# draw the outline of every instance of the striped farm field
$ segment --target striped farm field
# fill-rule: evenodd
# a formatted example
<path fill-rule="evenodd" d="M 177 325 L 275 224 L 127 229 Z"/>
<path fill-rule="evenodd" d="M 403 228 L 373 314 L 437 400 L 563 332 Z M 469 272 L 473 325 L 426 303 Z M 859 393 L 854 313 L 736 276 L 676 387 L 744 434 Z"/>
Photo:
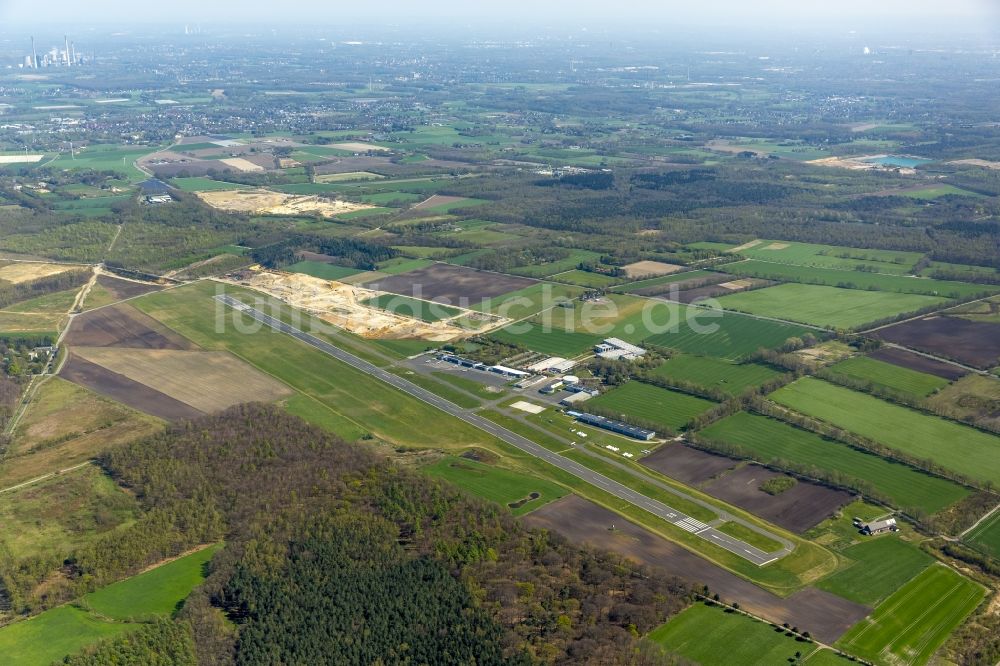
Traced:
<path fill-rule="evenodd" d="M 933 514 L 968 496 L 968 491 L 956 483 L 926 474 L 905 465 L 887 460 L 771 418 L 741 412 L 715 423 L 698 433 L 702 438 L 715 442 L 736 445 L 759 462 L 780 465 L 780 460 L 801 468 L 814 468 L 825 473 L 856 479 L 887 498 L 898 508 L 917 509 Z"/>
<path fill-rule="evenodd" d="M 988 553 L 994 557 L 1000 560 L 1000 511 L 996 511 L 992 514 L 964 536 L 965 541 Z"/>
<path fill-rule="evenodd" d="M 751 363 L 737 364 L 715 358 L 682 354 L 672 357 L 653 371 L 654 375 L 692 383 L 699 386 L 717 389 L 731 395 L 737 395 L 751 387 L 759 386 L 782 375 L 784 373 L 765 365 Z"/>
<path fill-rule="evenodd" d="M 810 377 L 805 377 L 771 394 L 771 399 L 787 407 L 875 441 L 911 457 L 926 459 L 954 472 L 982 482 L 1000 483 L 1000 437 L 979 430 L 860 393 Z"/>
<path fill-rule="evenodd" d="M 719 266 L 717 270 L 735 275 L 781 281 L 857 289 L 961 298 L 1000 291 L 1000 286 L 976 284 L 860 271 L 777 263 L 757 260 L 750 260 Z"/>
<path fill-rule="evenodd" d="M 917 398 L 922 398 L 948 385 L 949 381 L 943 378 L 863 356 L 857 356 L 840 362 L 830 367 L 830 371 L 853 379 L 866 382 Z"/>
<path fill-rule="evenodd" d="M 800 322 L 831 329 L 842 328 L 851 329 L 861 327 L 866 324 L 905 313 L 915 312 L 930 306 L 946 305 L 950 300 L 937 296 L 860 290 L 808 284 L 786 283 L 780 285 L 723 296 L 717 299 L 721 307 L 751 314 Z"/>
<path fill-rule="evenodd" d="M 850 629 L 837 643 L 838 647 L 881 665 L 892 666 L 926 664 L 949 635 L 980 604 L 986 591 L 979 585 L 943 565 L 935 564 L 899 589 L 876 608 L 872 614 Z"/>

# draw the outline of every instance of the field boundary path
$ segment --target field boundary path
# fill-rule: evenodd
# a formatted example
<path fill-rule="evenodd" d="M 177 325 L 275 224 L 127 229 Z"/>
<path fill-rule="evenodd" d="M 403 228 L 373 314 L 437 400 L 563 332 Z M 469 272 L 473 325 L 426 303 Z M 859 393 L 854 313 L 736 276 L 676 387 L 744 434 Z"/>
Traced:
<path fill-rule="evenodd" d="M 958 536 L 960 539 L 965 537 L 968 534 L 973 531 L 997 512 L 1000 508 L 1000 504 L 999 504 L 981 517 L 972 525 L 963 531 Z"/>
<path fill-rule="evenodd" d="M 220 295 L 213 297 L 218 301 L 249 316 L 258 321 L 292 337 L 463 421 L 501 440 L 623 500 L 638 508 L 685 530 L 758 566 L 763 566 L 779 559 L 789 552 L 787 546 L 775 553 L 768 553 L 683 514 L 665 504 L 650 498 L 583 465 L 555 453 L 480 416 L 458 406 L 406 380 L 284 322 L 261 312 L 228 295 Z M 785 544 L 786 540 L 767 534 Z"/>

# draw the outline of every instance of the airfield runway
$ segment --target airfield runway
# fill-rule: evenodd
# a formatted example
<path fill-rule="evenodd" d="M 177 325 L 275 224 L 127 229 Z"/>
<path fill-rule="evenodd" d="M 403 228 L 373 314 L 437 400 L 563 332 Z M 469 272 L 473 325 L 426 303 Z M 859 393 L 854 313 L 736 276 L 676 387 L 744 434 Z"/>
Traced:
<path fill-rule="evenodd" d="M 227 295 L 221 295 L 214 297 L 226 305 L 242 312 L 278 331 L 285 333 L 341 361 L 461 420 L 594 486 L 706 540 L 759 566 L 766 565 L 784 555 L 785 551 L 767 553 L 659 502 L 584 466 L 549 450 L 470 411 L 460 407 L 400 377 L 390 373 L 308 333 L 268 315 Z"/>

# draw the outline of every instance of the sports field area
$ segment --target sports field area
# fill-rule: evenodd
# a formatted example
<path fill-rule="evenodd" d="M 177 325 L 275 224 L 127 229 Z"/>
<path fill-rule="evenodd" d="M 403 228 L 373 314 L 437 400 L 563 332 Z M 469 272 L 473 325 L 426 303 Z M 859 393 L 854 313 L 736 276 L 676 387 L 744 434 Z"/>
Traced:
<path fill-rule="evenodd" d="M 946 379 L 863 356 L 856 356 L 829 367 L 831 372 L 864 382 L 905 394 L 914 398 L 922 398 L 950 384 Z"/>
<path fill-rule="evenodd" d="M 807 655 L 815 649 L 815 645 L 799 642 L 769 625 L 739 613 L 726 612 L 720 607 L 696 603 L 648 634 L 647 638 L 670 651 L 694 662 L 710 666 L 720 666 L 724 664 L 765 664 L 774 666 L 794 662 L 796 653 Z"/>
<path fill-rule="evenodd" d="M 810 377 L 805 377 L 771 394 L 770 398 L 782 405 L 883 444 L 909 456 L 929 460 L 955 472 L 983 482 L 1000 483 L 1000 437 L 937 417 L 891 403 Z"/>
<path fill-rule="evenodd" d="M 870 660 L 874 663 L 895 666 L 902 664 L 924 664 L 946 639 L 951 632 L 977 607 L 985 595 L 985 590 L 978 584 L 942 565 L 935 564 L 902 587 L 880 604 L 870 616 L 856 625 L 838 641 L 837 645 L 852 653 Z"/>
<path fill-rule="evenodd" d="M 520 515 L 536 509 L 567 494 L 568 490 L 550 481 L 539 479 L 523 473 L 455 456 L 448 456 L 422 469 L 427 473 L 433 476 L 444 479 L 480 497 L 500 504 L 509 508 L 514 515 Z"/>
<path fill-rule="evenodd" d="M 702 387 L 720 390 L 731 395 L 737 395 L 749 388 L 759 386 L 780 376 L 782 372 L 765 365 L 749 363 L 737 364 L 709 357 L 680 354 L 671 358 L 654 370 L 652 374 L 692 383 Z"/>
<path fill-rule="evenodd" d="M 716 300 L 724 308 L 752 314 L 795 321 L 831 329 L 854 329 L 869 323 L 904 313 L 914 312 L 924 307 L 948 304 L 948 299 L 935 296 L 859 290 L 809 284 L 788 283 L 775 286 L 723 296 Z"/>
<path fill-rule="evenodd" d="M 859 480 L 887 498 L 896 506 L 902 508 L 917 508 L 932 514 L 947 507 L 968 495 L 967 489 L 950 481 L 929 475 L 902 464 L 889 461 L 881 457 L 861 451 L 771 418 L 741 412 L 714 423 L 698 433 L 700 437 L 710 440 L 738 445 L 760 462 L 779 464 L 784 460 L 798 467 L 815 468 L 826 474 L 837 474 Z"/>
<path fill-rule="evenodd" d="M 797 325 L 758 319 L 736 313 L 710 310 L 681 305 L 679 319 L 675 329 L 649 336 L 645 342 L 683 352 L 710 356 L 731 360 L 737 360 L 761 348 L 773 348 L 781 345 L 791 337 L 800 337 L 809 331 L 816 335 L 820 332 Z M 692 310 L 706 314 L 692 321 L 688 316 Z"/>
<path fill-rule="evenodd" d="M 695 417 L 714 406 L 713 402 L 702 398 L 636 381 L 629 381 L 621 386 L 590 400 L 587 404 L 663 426 L 672 431 L 680 430 Z"/>

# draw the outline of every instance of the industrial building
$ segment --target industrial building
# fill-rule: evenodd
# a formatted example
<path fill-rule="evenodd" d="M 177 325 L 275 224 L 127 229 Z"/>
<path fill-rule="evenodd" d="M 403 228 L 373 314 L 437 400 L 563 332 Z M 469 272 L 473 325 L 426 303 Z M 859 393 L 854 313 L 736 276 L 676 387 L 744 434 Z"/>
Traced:
<path fill-rule="evenodd" d="M 572 411 L 565 412 L 583 423 L 628 436 L 635 439 L 647 441 L 653 440 L 656 434 L 655 431 L 648 430 L 596 415 Z"/>
<path fill-rule="evenodd" d="M 536 373 L 545 372 L 556 374 L 567 372 L 571 370 L 577 364 L 573 361 L 560 357 L 549 357 L 525 367 L 528 370 Z"/>
<path fill-rule="evenodd" d="M 595 354 L 600 358 L 612 360 L 632 360 L 646 355 L 646 350 L 642 348 L 617 338 L 608 338 L 594 347 Z"/>
<path fill-rule="evenodd" d="M 862 533 L 869 535 L 873 535 L 886 532 L 893 532 L 898 531 L 897 521 L 893 518 L 885 519 L 864 523 L 861 528 Z"/>

